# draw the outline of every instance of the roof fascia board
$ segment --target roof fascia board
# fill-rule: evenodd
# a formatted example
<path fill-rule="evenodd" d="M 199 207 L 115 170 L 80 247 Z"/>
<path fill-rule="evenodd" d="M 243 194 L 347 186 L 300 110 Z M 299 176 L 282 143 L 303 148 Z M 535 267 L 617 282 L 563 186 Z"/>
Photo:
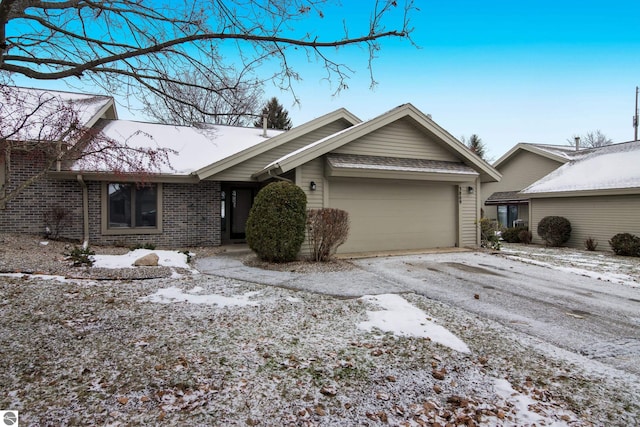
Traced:
<path fill-rule="evenodd" d="M 549 152 L 545 150 L 539 148 L 532 144 L 524 143 L 518 143 L 513 147 L 506 153 L 496 161 L 494 162 L 493 167 L 496 168 L 500 167 L 502 164 L 506 162 L 521 150 L 527 151 L 540 156 L 563 163 L 567 163 L 569 159 Z"/>
<path fill-rule="evenodd" d="M 115 104 L 113 98 L 109 97 L 107 103 L 97 111 L 95 115 L 84 125 L 88 128 L 92 128 L 105 114 L 111 107 L 117 120 L 117 113 L 115 109 Z"/>
<path fill-rule="evenodd" d="M 341 108 L 332 112 L 319 117 L 294 128 L 279 135 L 268 139 L 261 143 L 198 170 L 194 173 L 202 180 L 221 172 L 242 162 L 279 146 L 325 126 L 338 120 L 343 119 L 354 125 L 361 122 L 359 118 L 344 108 Z"/>
<path fill-rule="evenodd" d="M 144 175 L 138 174 L 115 173 L 103 172 L 89 172 L 68 170 L 66 171 L 52 171 L 47 174 L 55 179 L 74 179 L 81 174 L 85 181 L 100 181 L 123 182 L 151 182 L 174 183 L 188 183 L 193 184 L 201 181 L 194 175 L 182 175 L 160 174 L 148 174 Z"/>

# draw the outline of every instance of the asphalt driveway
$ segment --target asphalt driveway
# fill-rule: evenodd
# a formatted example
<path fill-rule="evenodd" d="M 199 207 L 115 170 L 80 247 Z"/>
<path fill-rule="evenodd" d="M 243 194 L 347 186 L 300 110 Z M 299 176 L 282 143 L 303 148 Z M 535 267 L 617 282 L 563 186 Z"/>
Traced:
<path fill-rule="evenodd" d="M 243 266 L 236 252 L 198 261 L 197 267 L 203 273 L 263 284 L 347 297 L 357 297 L 369 294 L 413 292 L 495 321 L 529 336 L 541 346 L 550 345 L 578 358 L 586 357 L 632 374 L 640 375 L 640 289 L 528 264 L 483 252 L 456 252 L 358 259 L 352 262 L 358 267 L 349 271 L 315 274 L 271 271 Z"/>

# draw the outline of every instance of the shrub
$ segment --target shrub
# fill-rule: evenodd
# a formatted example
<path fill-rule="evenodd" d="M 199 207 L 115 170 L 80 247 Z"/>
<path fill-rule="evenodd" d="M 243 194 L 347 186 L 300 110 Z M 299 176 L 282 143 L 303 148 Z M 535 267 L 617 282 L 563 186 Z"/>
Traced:
<path fill-rule="evenodd" d="M 250 211 L 246 226 L 246 237 L 249 247 L 263 260 L 271 262 L 286 262 L 295 260 L 299 252 L 305 237 L 306 209 L 306 196 L 303 190 L 297 186 L 287 182 L 282 181 L 272 183 L 263 188 L 257 195 Z"/>
<path fill-rule="evenodd" d="M 45 211 L 43 215 L 45 224 L 45 237 L 55 240 L 59 239 L 60 235 L 65 228 L 70 225 L 70 210 L 60 206 L 53 206 Z"/>
<path fill-rule="evenodd" d="M 542 218 L 538 224 L 537 230 L 538 234 L 544 240 L 546 245 L 554 247 L 561 246 L 569 240 L 571 233 L 571 225 L 568 219 L 560 216 L 549 216 Z"/>
<path fill-rule="evenodd" d="M 481 236 L 481 247 L 494 249 L 499 251 L 501 247 L 499 240 L 498 227 L 498 223 L 487 218 L 481 218 L 477 223 L 480 228 Z"/>
<path fill-rule="evenodd" d="M 628 233 L 619 233 L 612 237 L 609 243 L 611 247 L 615 254 L 623 256 L 631 256 L 640 257 L 640 238 L 632 234 Z"/>
<path fill-rule="evenodd" d="M 73 267 L 86 266 L 92 266 L 95 260 L 91 257 L 96 254 L 87 246 L 80 247 L 74 246 L 73 248 L 64 254 L 67 260 L 71 260 Z"/>
<path fill-rule="evenodd" d="M 153 244 L 151 243 L 147 243 L 141 244 L 143 243 L 138 243 L 129 247 L 130 251 L 133 251 L 139 249 L 155 250 L 156 248 L 157 247 Z"/>
<path fill-rule="evenodd" d="M 598 244 L 597 240 L 596 240 L 591 237 L 589 237 L 584 241 L 585 247 L 588 251 L 595 251 L 597 248 Z"/>
<path fill-rule="evenodd" d="M 527 229 L 521 229 L 520 233 L 519 231 L 518 237 L 521 243 L 526 244 L 530 244 L 532 240 L 532 232 Z"/>
<path fill-rule="evenodd" d="M 307 236 L 312 260 L 318 261 L 328 261 L 335 253 L 338 247 L 347 241 L 349 230 L 349 219 L 348 212 L 342 210 L 330 208 L 324 208 L 322 209 L 312 209 L 307 211 Z"/>
<path fill-rule="evenodd" d="M 519 243 L 520 241 L 519 235 L 523 228 L 519 227 L 512 227 L 502 230 L 501 236 L 503 240 L 509 243 Z"/>

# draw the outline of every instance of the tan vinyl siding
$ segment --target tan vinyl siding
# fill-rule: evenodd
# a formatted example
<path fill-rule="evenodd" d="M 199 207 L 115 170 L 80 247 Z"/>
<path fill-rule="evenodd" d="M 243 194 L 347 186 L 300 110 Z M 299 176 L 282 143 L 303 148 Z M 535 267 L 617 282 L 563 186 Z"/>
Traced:
<path fill-rule="evenodd" d="M 378 180 L 336 180 L 329 181 L 330 186 L 329 201 L 331 207 L 346 210 L 350 214 L 351 229 L 348 241 L 338 250 L 342 253 L 387 250 L 432 248 L 439 247 L 454 247 L 457 242 L 457 185 L 408 181 Z"/>
<path fill-rule="evenodd" d="M 611 250 L 607 241 L 617 233 L 628 233 L 640 235 L 640 195 L 621 195 L 619 196 L 605 196 L 535 199 L 531 200 L 530 210 L 531 218 L 530 228 L 533 233 L 535 243 L 543 243 L 537 233 L 537 225 L 542 218 L 550 215 L 566 217 L 572 224 L 572 233 L 568 246 L 578 248 L 584 248 L 584 240 L 591 236 L 598 241 L 598 250 Z"/>
<path fill-rule="evenodd" d="M 478 194 L 475 181 L 462 184 L 459 188 L 459 200 L 460 218 L 459 220 L 460 246 L 477 246 L 477 238 L 478 230 L 476 222 L 477 216 L 477 200 Z M 473 193 L 469 193 L 468 188 L 470 187 L 474 188 Z"/>
<path fill-rule="evenodd" d="M 229 181 L 253 181 L 250 176 L 272 162 L 294 151 L 318 140 L 347 128 L 351 125 L 344 120 L 339 120 L 294 140 L 265 152 L 226 170 L 209 178 L 210 180 Z"/>
<path fill-rule="evenodd" d="M 420 131 L 408 118 L 401 119 L 368 134 L 335 150 L 334 153 L 393 157 L 425 159 L 448 161 L 459 161 L 459 158 L 446 148 L 434 138 L 430 138 L 427 133 Z"/>
<path fill-rule="evenodd" d="M 324 162 L 323 158 L 317 158 L 297 168 L 300 172 L 300 181 L 298 185 L 305 191 L 307 198 L 307 209 L 315 209 L 324 207 L 323 204 L 324 182 Z M 316 191 L 310 191 L 310 182 L 316 182 Z"/>
<path fill-rule="evenodd" d="M 502 175 L 502 179 L 498 182 L 487 183 L 483 185 L 483 204 L 489 196 L 495 192 L 512 191 L 517 191 L 521 190 L 560 167 L 562 163 L 541 156 L 527 151 L 521 150 L 508 161 L 500 166 L 499 171 Z M 491 210 L 495 213 L 495 207 Z"/>

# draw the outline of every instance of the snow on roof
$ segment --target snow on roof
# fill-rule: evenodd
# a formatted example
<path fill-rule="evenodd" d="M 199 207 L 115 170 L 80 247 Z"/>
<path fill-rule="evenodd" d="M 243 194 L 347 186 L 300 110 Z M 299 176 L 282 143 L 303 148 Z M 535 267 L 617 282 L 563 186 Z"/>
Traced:
<path fill-rule="evenodd" d="M 103 134 L 132 148 L 164 148 L 175 150 L 176 153 L 169 153 L 169 160 L 171 168 L 164 166 L 158 173 L 185 175 L 217 162 L 261 143 L 285 131 L 269 129 L 265 138 L 261 128 L 249 127 L 239 127 L 219 125 L 207 125 L 200 127 L 193 127 L 150 123 L 122 120 L 101 120 Z M 82 170 L 82 164 L 78 163 L 71 169 Z M 108 170 L 99 170 L 95 172 L 108 172 Z"/>
<path fill-rule="evenodd" d="M 548 153 L 561 157 L 568 159 L 576 158 L 576 155 L 580 154 L 580 151 L 577 151 L 574 146 L 566 145 L 537 144 L 534 143 L 530 144 L 526 144 L 537 148 Z"/>
<path fill-rule="evenodd" d="M 640 141 L 631 142 L 612 145 L 586 151 L 577 152 L 574 159 L 547 175 L 523 190 L 522 193 L 530 194 L 541 193 L 575 191 L 620 189 L 640 187 Z"/>
<path fill-rule="evenodd" d="M 19 129 L 18 133 L 11 138 L 12 140 L 31 141 L 38 139 L 39 135 L 53 134 L 52 130 L 56 123 L 56 117 L 64 117 L 68 119 L 69 115 L 55 115 L 63 109 L 70 107 L 82 126 L 90 126 L 98 113 L 114 100 L 109 96 L 95 95 L 20 87 L 4 87 L 0 92 L 0 100 L 2 115 L 2 126 L 3 130 Z M 20 123 L 26 119 L 25 124 Z"/>

